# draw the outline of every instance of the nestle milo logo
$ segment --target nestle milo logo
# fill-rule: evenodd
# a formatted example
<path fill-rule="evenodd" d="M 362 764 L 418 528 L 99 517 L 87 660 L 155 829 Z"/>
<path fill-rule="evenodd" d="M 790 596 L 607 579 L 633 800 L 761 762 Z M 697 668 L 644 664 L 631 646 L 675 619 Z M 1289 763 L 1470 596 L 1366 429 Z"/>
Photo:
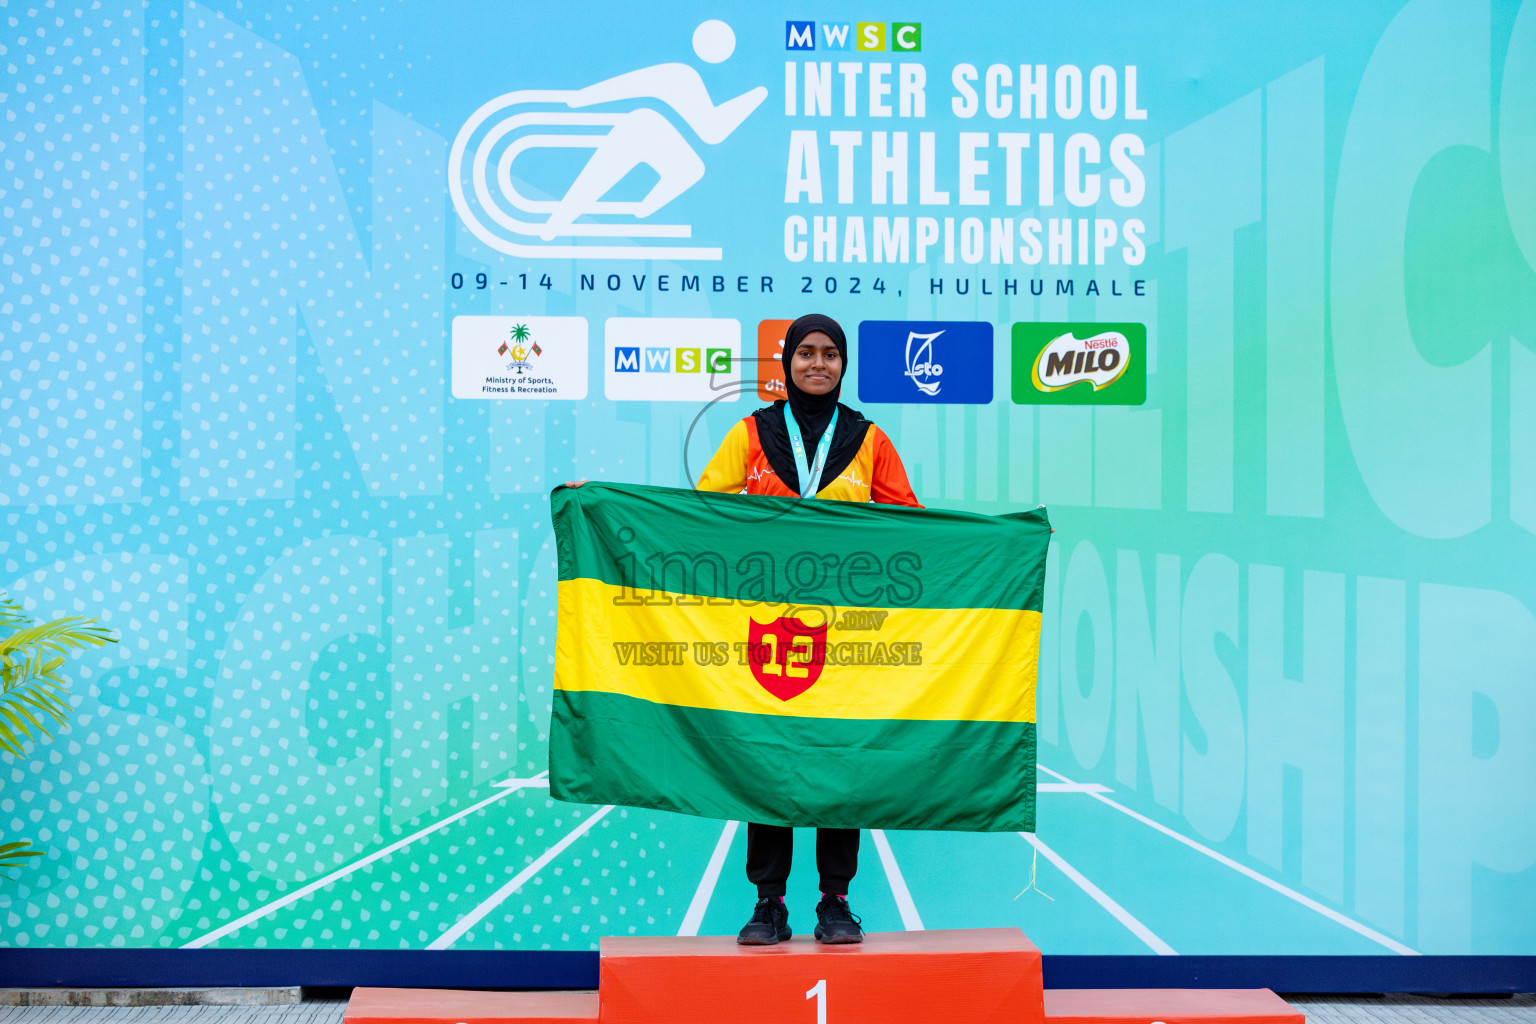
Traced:
<path fill-rule="evenodd" d="M 1146 333 L 1144 325 L 1127 323 L 1014 323 L 1012 330 L 1012 399 L 1017 404 L 1097 404 L 1140 405 L 1146 401 Z"/>
<path fill-rule="evenodd" d="M 1124 334 L 1117 331 L 1106 331 L 1085 339 L 1079 339 L 1071 331 L 1056 338 L 1043 347 L 1034 362 L 1033 385 L 1042 392 L 1058 391 L 1083 382 L 1096 391 L 1113 383 L 1124 373 L 1130 361 L 1129 343 Z"/>

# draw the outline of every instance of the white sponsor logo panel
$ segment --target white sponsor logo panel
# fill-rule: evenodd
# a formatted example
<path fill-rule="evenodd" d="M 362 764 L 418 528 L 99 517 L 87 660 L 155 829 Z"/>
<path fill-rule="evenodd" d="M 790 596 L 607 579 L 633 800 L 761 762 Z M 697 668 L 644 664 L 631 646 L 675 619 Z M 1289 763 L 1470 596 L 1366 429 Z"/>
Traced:
<path fill-rule="evenodd" d="M 453 397 L 463 399 L 579 400 L 588 397 L 588 323 L 584 317 L 518 316 L 482 316 L 460 315 L 453 318 L 451 376 Z"/>
<path fill-rule="evenodd" d="M 605 396 L 612 401 L 676 401 L 685 402 L 736 401 L 741 387 L 741 326 L 739 320 L 703 318 L 610 318 L 605 322 L 604 363 Z"/>

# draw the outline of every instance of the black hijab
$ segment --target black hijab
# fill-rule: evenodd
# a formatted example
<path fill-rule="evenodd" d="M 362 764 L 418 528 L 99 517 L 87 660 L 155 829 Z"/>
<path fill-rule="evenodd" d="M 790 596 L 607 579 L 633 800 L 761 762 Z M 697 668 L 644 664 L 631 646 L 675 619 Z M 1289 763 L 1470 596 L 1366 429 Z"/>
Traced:
<path fill-rule="evenodd" d="M 808 314 L 793 321 L 786 334 L 782 359 L 788 404 L 800 429 L 807 454 L 811 459 L 835 410 L 838 415 L 828 456 L 816 489 L 820 490 L 839 475 L 855 457 L 871 424 L 860 413 L 838 403 L 842 382 L 846 379 L 849 363 L 846 336 L 840 325 L 830 317 L 818 314 Z M 793 381 L 792 362 L 794 352 L 807 335 L 818 331 L 826 334 L 839 350 L 843 369 L 837 385 L 825 395 L 807 394 Z M 770 465 L 783 483 L 794 493 L 800 494 L 798 472 L 784 414 L 784 400 L 754 412 L 760 445 Z"/>

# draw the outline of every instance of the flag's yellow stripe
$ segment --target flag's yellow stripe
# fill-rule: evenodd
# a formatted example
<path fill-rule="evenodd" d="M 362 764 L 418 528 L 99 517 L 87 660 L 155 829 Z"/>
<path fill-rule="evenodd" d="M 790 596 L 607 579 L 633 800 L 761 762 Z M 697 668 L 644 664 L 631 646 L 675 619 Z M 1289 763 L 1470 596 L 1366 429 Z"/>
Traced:
<path fill-rule="evenodd" d="M 1035 686 L 1041 614 L 1034 611 L 1006 609 L 837 609 L 839 622 L 846 612 L 886 612 L 878 630 L 828 629 L 831 657 L 812 687 L 786 701 L 766 690 L 740 656 L 749 637 L 749 622 L 770 623 L 788 611 L 785 607 L 690 599 L 684 604 L 635 604 L 633 591 L 590 579 L 560 581 L 555 685 L 559 690 L 619 693 L 656 703 L 739 712 L 816 718 L 1023 722 L 1035 721 Z M 900 658 L 920 644 L 921 664 L 838 664 L 832 659 L 855 651 L 838 645 L 868 643 Z M 625 665 L 615 644 L 683 644 L 680 663 L 642 665 L 637 650 Z M 727 644 L 727 664 L 698 664 L 695 644 Z M 821 622 L 824 612 L 812 608 L 799 613 L 802 621 Z M 667 649 L 652 647 L 651 657 Z"/>

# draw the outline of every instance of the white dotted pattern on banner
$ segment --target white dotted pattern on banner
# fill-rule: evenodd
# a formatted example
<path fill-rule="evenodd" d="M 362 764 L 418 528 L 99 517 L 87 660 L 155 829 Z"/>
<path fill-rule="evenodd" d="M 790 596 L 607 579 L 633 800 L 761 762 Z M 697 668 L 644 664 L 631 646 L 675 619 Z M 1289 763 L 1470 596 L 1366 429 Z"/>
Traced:
<path fill-rule="evenodd" d="M 73 722 L 53 740 L 33 745 L 30 759 L 5 758 L 0 771 L 0 832 L 7 840 L 28 839 L 46 854 L 8 886 L 0 886 L 0 923 L 14 943 L 147 945 L 167 928 L 193 883 L 209 827 L 206 771 L 189 731 L 201 716 L 195 702 L 201 691 L 185 678 L 187 579 L 181 559 L 145 551 L 104 557 L 77 556 L 12 582 L 7 589 L 37 619 L 93 615 L 121 635 L 121 642 L 77 654 L 71 662 Z M 159 716 L 141 713 L 152 702 Z"/>
<path fill-rule="evenodd" d="M 0 505 L 0 582 L 36 616 L 99 615 L 123 642 L 71 659 L 72 726 L 24 760 L 0 756 L 0 836 L 34 840 L 47 854 L 0 884 L 0 945 L 181 945 L 484 798 L 494 782 L 544 769 L 555 649 L 556 562 L 545 497 L 552 482 L 576 476 L 674 481 L 686 416 L 604 403 L 448 403 L 444 378 L 446 316 L 469 308 L 512 315 L 575 314 L 570 288 L 445 297 L 443 138 L 374 100 L 394 55 L 347 68 L 313 33 L 317 9 L 294 5 L 244 26 L 204 7 L 67 9 L 44 5 L 8 16 L 6 103 L 0 205 L 16 211 L 0 244 L 0 327 L 17 339 L 0 357 Z M 585 820 L 538 789 L 523 791 L 235 932 L 218 944 L 423 947 Z M 591 948 L 598 930 L 666 929 L 679 887 L 657 876 L 667 856 L 651 824 L 614 811 L 454 945 Z M 646 313 L 627 298 L 606 295 L 582 308 L 591 319 Z M 343 29 L 373 29 L 374 12 L 333 12 Z M 678 315 L 711 315 L 705 300 L 692 296 Z M 486 262 L 460 240 L 455 265 Z M 140 367 L 143 334 L 156 339 L 147 367 Z M 152 150 L 140 155 L 141 123 L 151 126 Z M 100 159 L 118 170 L 103 183 Z"/>
<path fill-rule="evenodd" d="M 218 499 L 286 498 L 294 495 L 297 361 L 300 344 L 313 344 L 370 494 L 407 496 L 442 493 L 443 365 L 442 335 L 444 140 L 378 103 L 366 108 L 373 139 L 372 246 L 359 236 L 314 102 L 296 57 L 204 8 L 190 6 L 187 33 L 186 147 L 183 164 L 184 241 L 182 487 L 187 495 Z"/>
<path fill-rule="evenodd" d="M 144 237 L 143 4 L 95 5 L 49 4 L 5 8 L 5 42 L 2 46 L 4 129 L 0 134 L 0 210 L 6 230 L 0 233 L 0 347 L 0 506 L 137 500 L 140 492 L 144 293 L 140 273 Z"/>

